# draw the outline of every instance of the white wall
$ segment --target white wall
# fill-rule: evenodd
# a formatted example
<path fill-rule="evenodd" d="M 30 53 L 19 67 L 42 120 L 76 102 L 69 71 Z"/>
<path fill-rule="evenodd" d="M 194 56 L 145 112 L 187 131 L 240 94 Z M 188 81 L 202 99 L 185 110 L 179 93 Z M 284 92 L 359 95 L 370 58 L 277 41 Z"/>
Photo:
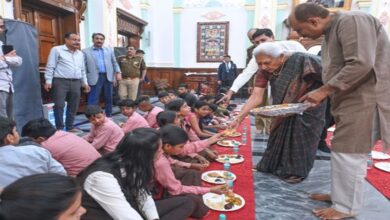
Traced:
<path fill-rule="evenodd" d="M 14 19 L 14 14 L 13 1 L 8 2 L 4 0 L 0 0 L 0 7 L 2 10 L 1 9 L 0 13 L 3 18 Z"/>
<path fill-rule="evenodd" d="M 220 63 L 196 63 L 197 29 L 197 22 L 206 22 L 229 21 L 229 41 L 228 52 L 231 56 L 233 61 L 234 61 L 240 69 L 245 66 L 246 52 L 247 15 L 244 7 L 222 7 L 218 8 L 184 8 L 181 14 L 181 43 L 180 41 L 181 49 L 180 53 L 181 55 L 181 60 L 180 67 L 217 68 Z M 207 20 L 203 15 L 215 11 L 225 15 L 216 20 Z"/>
<path fill-rule="evenodd" d="M 174 62 L 174 44 L 173 21 L 173 4 L 172 0 L 149 0 L 150 7 L 148 13 L 148 28 L 150 31 L 150 43 L 149 50 L 150 56 L 148 56 L 147 64 L 148 66 L 165 67 L 169 67 L 173 66 Z"/>

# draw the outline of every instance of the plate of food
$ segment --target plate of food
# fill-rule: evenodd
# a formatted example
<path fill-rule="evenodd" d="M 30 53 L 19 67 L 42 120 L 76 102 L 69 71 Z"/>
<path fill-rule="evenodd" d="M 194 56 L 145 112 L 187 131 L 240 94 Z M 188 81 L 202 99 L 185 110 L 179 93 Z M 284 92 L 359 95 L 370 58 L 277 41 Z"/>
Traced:
<path fill-rule="evenodd" d="M 228 130 L 224 131 L 224 132 L 223 136 L 228 137 L 237 137 L 241 136 L 241 133 L 238 132 L 234 130 Z"/>
<path fill-rule="evenodd" d="M 375 167 L 383 171 L 390 172 L 390 162 L 378 162 L 374 164 Z"/>
<path fill-rule="evenodd" d="M 210 171 L 209 171 L 202 173 L 201 178 L 203 181 L 214 184 L 224 184 L 226 183 L 225 178 L 227 177 L 227 173 L 230 171 L 220 170 L 212 170 Z M 233 182 L 237 178 L 235 174 L 231 172 L 233 178 Z"/>
<path fill-rule="evenodd" d="M 301 114 L 310 107 L 310 104 L 304 103 L 284 103 L 286 104 L 273 105 L 256 108 L 251 110 L 251 113 L 255 115 L 259 115 L 263 116 L 270 117 L 284 116 L 292 114 Z"/>
<path fill-rule="evenodd" d="M 222 154 L 218 155 L 218 156 L 216 160 L 217 162 L 224 163 L 226 158 L 229 158 L 229 162 L 232 164 L 236 164 L 244 162 L 244 158 L 243 155 L 235 154 Z"/>
<path fill-rule="evenodd" d="M 382 152 L 376 151 L 372 151 L 371 154 L 373 159 L 380 160 L 385 160 L 390 159 L 390 155 L 388 154 L 386 154 Z"/>
<path fill-rule="evenodd" d="M 235 211 L 240 209 L 245 206 L 245 201 L 243 197 L 239 195 L 232 192 L 227 192 L 229 193 L 218 195 L 220 194 L 211 193 L 207 193 L 203 195 L 203 200 L 205 205 L 209 207 L 211 209 L 218 211 Z"/>
<path fill-rule="evenodd" d="M 233 147 L 237 145 L 238 146 L 242 144 L 238 141 L 232 140 L 221 140 L 216 143 L 219 145 L 225 147 Z"/>

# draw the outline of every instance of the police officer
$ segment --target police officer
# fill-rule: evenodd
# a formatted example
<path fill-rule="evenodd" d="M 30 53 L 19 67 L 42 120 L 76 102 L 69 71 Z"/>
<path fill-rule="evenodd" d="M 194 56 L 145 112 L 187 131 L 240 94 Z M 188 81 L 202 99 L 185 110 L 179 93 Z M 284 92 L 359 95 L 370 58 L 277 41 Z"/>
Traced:
<path fill-rule="evenodd" d="M 118 62 L 122 71 L 122 79 L 118 83 L 118 92 L 120 100 L 126 99 L 130 99 L 135 100 L 137 96 L 138 89 L 139 83 L 144 81 L 146 73 L 146 66 L 144 60 L 140 57 L 136 55 L 136 49 L 132 46 L 127 46 L 128 52 L 126 56 L 122 56 L 118 57 Z"/>

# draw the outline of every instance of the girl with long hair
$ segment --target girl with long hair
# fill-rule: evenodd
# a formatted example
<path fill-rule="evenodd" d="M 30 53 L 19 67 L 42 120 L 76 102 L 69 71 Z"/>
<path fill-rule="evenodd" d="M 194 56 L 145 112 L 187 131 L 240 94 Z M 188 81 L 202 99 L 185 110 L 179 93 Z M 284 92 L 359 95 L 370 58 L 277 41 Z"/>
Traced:
<path fill-rule="evenodd" d="M 201 122 L 201 118 L 207 117 L 211 112 L 211 110 L 208 103 L 204 101 L 198 101 L 194 104 L 193 108 L 193 112 L 187 115 L 185 119 L 186 119 L 189 124 L 191 125 L 191 129 L 193 129 L 200 139 L 205 139 L 214 135 L 215 133 L 208 131 L 203 128 L 203 124 Z"/>
<path fill-rule="evenodd" d="M 156 156 L 161 144 L 159 133 L 155 129 L 149 128 L 137 128 L 131 132 L 127 133 L 118 145 L 115 151 L 97 160 L 79 175 L 82 184 L 84 189 L 83 206 L 88 210 L 87 214 L 82 218 L 87 220 L 114 219 L 185 219 L 190 216 L 193 211 L 193 203 L 188 197 L 177 197 L 164 200 L 160 200 L 155 202 L 151 196 L 150 189 L 154 171 L 153 165 L 153 161 Z"/>

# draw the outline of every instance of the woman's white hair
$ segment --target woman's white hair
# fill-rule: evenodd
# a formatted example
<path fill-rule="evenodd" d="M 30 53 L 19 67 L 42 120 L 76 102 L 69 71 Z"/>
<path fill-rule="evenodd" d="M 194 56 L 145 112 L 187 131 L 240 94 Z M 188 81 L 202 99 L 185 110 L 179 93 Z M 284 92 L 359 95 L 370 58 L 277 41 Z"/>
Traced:
<path fill-rule="evenodd" d="M 273 57 L 274 58 L 280 57 L 282 55 L 287 55 L 287 53 L 290 53 L 284 47 L 277 42 L 264 42 L 266 43 L 262 43 L 256 47 L 253 51 L 253 56 L 258 56 L 256 55 L 262 54 Z"/>

